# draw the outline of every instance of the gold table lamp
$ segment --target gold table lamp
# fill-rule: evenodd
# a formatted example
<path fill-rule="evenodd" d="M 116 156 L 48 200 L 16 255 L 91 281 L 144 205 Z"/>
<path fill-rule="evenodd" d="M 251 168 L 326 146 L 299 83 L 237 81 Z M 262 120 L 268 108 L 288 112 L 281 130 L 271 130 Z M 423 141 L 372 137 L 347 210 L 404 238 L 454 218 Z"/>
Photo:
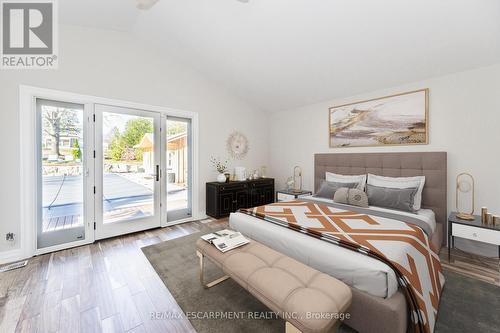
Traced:
<path fill-rule="evenodd" d="M 458 212 L 456 216 L 460 219 L 467 220 L 475 220 L 474 216 L 475 196 L 475 188 L 474 179 L 472 175 L 468 173 L 460 173 L 456 179 L 456 208 Z M 471 193 L 471 204 L 470 211 L 464 211 L 459 203 L 459 198 L 467 193 Z"/>
<path fill-rule="evenodd" d="M 294 177 L 294 183 L 293 192 L 296 193 L 300 193 L 302 190 L 302 170 L 299 166 L 295 166 L 294 169 L 294 174 L 293 179 Z"/>

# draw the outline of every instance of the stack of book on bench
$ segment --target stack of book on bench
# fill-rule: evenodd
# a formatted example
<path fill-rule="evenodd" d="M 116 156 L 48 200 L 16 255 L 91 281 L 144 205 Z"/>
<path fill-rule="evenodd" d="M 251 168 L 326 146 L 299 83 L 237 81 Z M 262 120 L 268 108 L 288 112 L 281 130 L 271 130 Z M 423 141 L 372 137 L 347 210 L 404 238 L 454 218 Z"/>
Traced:
<path fill-rule="evenodd" d="M 232 231 L 232 230 L 225 229 L 223 230 L 201 236 L 201 239 L 215 246 L 219 251 L 223 252 L 223 253 L 241 246 L 249 243 L 250 241 L 246 238 L 239 232 Z"/>

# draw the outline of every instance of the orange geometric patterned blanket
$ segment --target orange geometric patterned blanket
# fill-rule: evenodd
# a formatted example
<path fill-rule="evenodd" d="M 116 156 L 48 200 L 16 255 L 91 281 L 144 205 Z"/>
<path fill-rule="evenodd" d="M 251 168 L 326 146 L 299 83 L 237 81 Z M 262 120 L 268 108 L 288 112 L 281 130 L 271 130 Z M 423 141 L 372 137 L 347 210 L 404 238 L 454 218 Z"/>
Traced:
<path fill-rule="evenodd" d="M 297 200 L 293 201 L 280 202 L 248 209 L 242 209 L 240 212 L 286 227 L 311 236 L 352 250 L 374 258 L 385 263 L 394 270 L 400 287 L 406 296 L 411 320 L 408 331 L 423 332 L 433 332 L 439 305 L 440 297 L 444 281 L 439 257 L 433 248 L 426 233 L 419 227 L 413 224 L 389 218 L 346 210 L 330 204 L 306 200 Z"/>

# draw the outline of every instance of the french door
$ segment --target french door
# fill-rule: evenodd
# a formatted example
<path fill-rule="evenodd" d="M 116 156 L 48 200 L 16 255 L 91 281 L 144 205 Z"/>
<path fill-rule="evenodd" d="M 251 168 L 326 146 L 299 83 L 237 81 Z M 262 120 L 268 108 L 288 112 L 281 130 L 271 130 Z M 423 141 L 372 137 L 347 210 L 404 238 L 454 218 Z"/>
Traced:
<path fill-rule="evenodd" d="M 160 113 L 114 106 L 96 104 L 95 109 L 96 174 L 95 203 L 96 211 L 95 239 L 100 239 L 161 226 L 161 213 L 160 209 L 161 193 L 160 170 L 161 166 Z"/>
<path fill-rule="evenodd" d="M 79 245 L 93 239 L 93 235 L 91 227 L 94 211 L 92 189 L 94 183 L 93 160 L 92 152 L 93 144 L 93 132 L 92 109 L 90 105 L 36 98 L 35 102 L 36 146 L 37 202 L 36 219 L 36 251 L 44 251 L 69 246 Z"/>
<path fill-rule="evenodd" d="M 166 216 L 167 224 L 174 224 L 192 217 L 192 130 L 191 119 L 171 116 L 166 116 L 164 122 L 165 133 L 166 139 L 164 140 L 165 144 L 165 176 L 163 182 L 165 190 L 166 200 Z"/>
<path fill-rule="evenodd" d="M 70 96 L 67 101 L 35 97 L 36 153 L 36 180 L 36 252 L 43 253 L 92 242 L 96 240 L 187 221 L 192 218 L 193 196 L 193 141 L 192 118 L 174 117 L 161 112 L 89 102 L 86 98 L 74 98 Z"/>

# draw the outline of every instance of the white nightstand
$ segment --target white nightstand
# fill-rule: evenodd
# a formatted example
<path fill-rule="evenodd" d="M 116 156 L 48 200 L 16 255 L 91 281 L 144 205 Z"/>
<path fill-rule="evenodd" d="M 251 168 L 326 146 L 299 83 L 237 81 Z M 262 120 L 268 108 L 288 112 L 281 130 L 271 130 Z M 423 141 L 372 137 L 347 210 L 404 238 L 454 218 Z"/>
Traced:
<path fill-rule="evenodd" d="M 454 237 L 458 237 L 490 244 L 497 245 L 498 247 L 500 258 L 500 225 L 484 224 L 481 221 L 481 217 L 474 215 L 475 219 L 470 221 L 462 220 L 457 217 L 455 212 L 452 212 L 448 219 L 448 259 L 451 263 L 451 248 L 454 247 Z"/>

